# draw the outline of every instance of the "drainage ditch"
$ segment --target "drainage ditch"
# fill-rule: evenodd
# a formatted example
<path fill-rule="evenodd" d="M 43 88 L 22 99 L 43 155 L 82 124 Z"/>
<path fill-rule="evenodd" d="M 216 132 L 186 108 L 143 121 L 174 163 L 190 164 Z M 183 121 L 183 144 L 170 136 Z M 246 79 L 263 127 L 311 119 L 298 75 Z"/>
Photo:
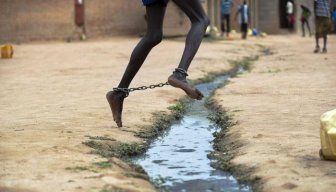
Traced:
<path fill-rule="evenodd" d="M 230 173 L 215 169 L 211 165 L 215 163 L 214 160 L 210 160 L 207 156 L 214 150 L 213 147 L 214 134 L 222 129 L 207 118 L 211 111 L 205 107 L 205 99 L 198 101 L 191 101 L 185 114 L 180 121 L 173 123 L 163 136 L 161 136 L 151 143 L 146 153 L 132 158 L 133 162 L 143 167 L 150 177 L 153 183 L 157 186 L 159 191 L 178 191 L 185 192 L 189 191 L 198 192 L 205 192 L 238 191 L 243 192 L 248 191 L 252 191 L 251 187 L 239 183 Z M 223 75 L 214 79 L 212 82 L 200 84 L 196 86 L 205 96 L 205 98 L 209 97 L 213 92 L 230 78 L 230 75 Z"/>

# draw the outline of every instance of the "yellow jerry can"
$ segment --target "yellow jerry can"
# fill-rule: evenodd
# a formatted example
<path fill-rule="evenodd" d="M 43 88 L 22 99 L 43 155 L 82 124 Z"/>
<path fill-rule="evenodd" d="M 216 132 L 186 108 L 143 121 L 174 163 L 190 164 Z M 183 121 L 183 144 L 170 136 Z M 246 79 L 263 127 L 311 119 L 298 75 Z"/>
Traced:
<path fill-rule="evenodd" d="M 334 109 L 334 110 L 326 112 L 321 116 L 320 121 L 321 125 L 320 130 L 321 148 L 320 153 L 320 157 L 326 160 L 335 160 L 336 162 L 336 109 Z"/>
<path fill-rule="evenodd" d="M 12 45 L 5 45 L 1 47 L 1 57 L 6 59 L 8 58 L 12 58 L 13 56 L 14 51 Z"/>

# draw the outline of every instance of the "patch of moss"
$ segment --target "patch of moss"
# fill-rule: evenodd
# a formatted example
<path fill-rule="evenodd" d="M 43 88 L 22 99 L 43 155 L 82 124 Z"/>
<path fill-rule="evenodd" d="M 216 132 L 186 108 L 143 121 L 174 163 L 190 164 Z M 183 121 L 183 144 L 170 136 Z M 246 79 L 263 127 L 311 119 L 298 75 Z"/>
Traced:
<path fill-rule="evenodd" d="M 96 172 L 94 173 L 98 172 L 91 167 L 87 166 L 76 166 L 74 167 L 67 167 L 65 168 L 66 170 L 76 172 L 85 171 Z"/>
<path fill-rule="evenodd" d="M 103 157 L 107 157 L 105 158 L 112 157 L 125 158 L 141 154 L 146 151 L 147 147 L 148 149 L 148 144 L 146 143 L 142 144 L 136 143 L 126 144 L 128 143 L 114 143 L 102 142 L 91 140 L 82 143 L 96 150 L 93 152 L 102 156 Z"/>
<path fill-rule="evenodd" d="M 120 188 L 119 188 L 115 186 L 110 185 L 106 185 L 98 192 L 126 192 L 127 190 Z"/>
<path fill-rule="evenodd" d="M 242 69 L 246 71 L 251 71 L 252 69 L 252 64 L 259 59 L 259 56 L 251 56 L 249 57 L 244 57 L 243 59 L 239 60 L 229 60 L 229 62 L 234 70 L 232 71 L 231 76 L 233 77 L 240 73 L 241 68 Z"/>
<path fill-rule="evenodd" d="M 99 162 L 95 162 L 92 164 L 102 169 L 111 168 L 112 167 L 112 163 L 108 161 L 103 161 Z"/>
<path fill-rule="evenodd" d="M 89 168 L 85 166 L 78 166 L 74 167 L 66 167 L 66 170 L 79 171 L 84 171 L 89 170 Z"/>
<path fill-rule="evenodd" d="M 190 84 L 195 85 L 203 83 L 208 83 L 212 81 L 218 76 L 225 73 L 226 72 L 222 72 L 214 73 L 216 72 L 211 72 L 209 73 L 203 77 L 199 78 L 195 80 L 189 81 Z"/>
<path fill-rule="evenodd" d="M 189 101 L 186 97 L 182 99 L 178 100 L 175 105 L 169 107 L 167 108 L 171 111 L 169 113 L 165 112 L 158 112 L 153 114 L 153 124 L 149 126 L 145 127 L 139 132 L 134 135 L 136 136 L 145 139 L 148 143 L 153 139 L 154 139 L 163 134 L 169 128 L 173 121 L 179 120 L 182 117 L 186 110 Z"/>
<path fill-rule="evenodd" d="M 101 136 L 92 136 L 86 135 L 88 136 L 84 136 L 92 140 L 96 140 L 109 141 L 117 141 L 115 139 Z"/>

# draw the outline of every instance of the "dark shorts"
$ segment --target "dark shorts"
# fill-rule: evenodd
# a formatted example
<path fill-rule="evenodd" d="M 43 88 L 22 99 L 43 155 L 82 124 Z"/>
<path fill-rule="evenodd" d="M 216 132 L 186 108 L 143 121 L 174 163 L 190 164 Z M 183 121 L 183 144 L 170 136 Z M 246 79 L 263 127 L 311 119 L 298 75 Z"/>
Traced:
<path fill-rule="evenodd" d="M 166 6 L 169 0 L 142 0 L 143 4 L 146 6 L 150 6 L 158 3 L 162 5 Z"/>
<path fill-rule="evenodd" d="M 332 22 L 331 24 L 331 19 L 327 17 L 321 17 L 317 16 L 315 19 L 316 29 L 316 33 L 321 36 L 324 36 L 331 32 L 333 29 Z"/>

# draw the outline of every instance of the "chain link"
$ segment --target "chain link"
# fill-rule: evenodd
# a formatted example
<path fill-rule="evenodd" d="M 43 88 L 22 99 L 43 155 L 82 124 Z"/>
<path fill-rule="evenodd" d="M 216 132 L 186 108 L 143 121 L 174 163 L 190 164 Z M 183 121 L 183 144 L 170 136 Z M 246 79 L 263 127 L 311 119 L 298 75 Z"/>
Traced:
<path fill-rule="evenodd" d="M 126 94 L 125 98 L 126 97 L 128 96 L 130 92 L 141 90 L 152 89 L 159 87 L 162 87 L 170 84 L 167 82 L 165 83 L 154 84 L 152 85 L 146 86 L 142 86 L 135 88 L 113 88 L 114 91 L 120 91 L 125 93 Z"/>

